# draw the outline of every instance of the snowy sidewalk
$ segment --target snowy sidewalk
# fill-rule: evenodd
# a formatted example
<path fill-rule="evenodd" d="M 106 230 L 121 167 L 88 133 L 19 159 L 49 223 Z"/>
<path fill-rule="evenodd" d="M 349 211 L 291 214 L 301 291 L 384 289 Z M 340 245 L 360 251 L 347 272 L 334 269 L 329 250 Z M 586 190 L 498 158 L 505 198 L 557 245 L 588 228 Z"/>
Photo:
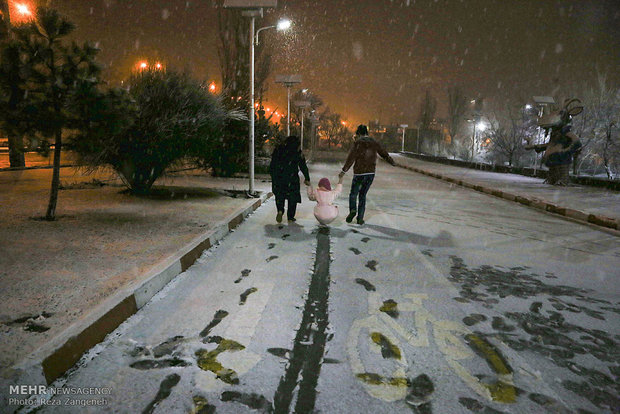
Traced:
<path fill-rule="evenodd" d="M 26 358 L 31 366 L 61 347 L 71 335 L 83 342 L 80 334 L 93 326 L 97 327 L 97 335 L 106 334 L 112 326 L 99 326 L 113 319 L 118 323 L 123 320 L 109 313 L 139 307 L 169 279 L 177 268 L 185 268 L 206 246 L 216 242 L 264 200 L 271 184 L 257 177 L 256 188 L 264 193 L 262 199 L 247 199 L 237 194 L 248 188 L 248 180 L 237 178 L 214 178 L 198 170 L 181 172 L 159 179 L 156 184 L 166 190 L 153 197 L 135 197 L 122 192 L 124 187 L 111 171 L 102 171 L 89 175 L 73 168 L 61 168 L 61 182 L 56 221 L 48 222 L 35 219 L 44 214 L 47 203 L 52 169 L 38 169 L 0 172 L 0 204 L 3 213 L 0 217 L 0 349 L 1 377 L 21 375 L 9 367 Z M 135 297 L 135 303 L 123 310 L 114 298 L 120 295 L 124 298 L 138 288 L 142 289 Z M 50 348 L 46 355 L 38 355 L 43 348 Z M 79 350 L 71 349 L 77 356 Z"/>
<path fill-rule="evenodd" d="M 593 187 L 574 185 L 567 187 L 558 187 L 545 184 L 543 179 L 523 176 L 514 174 L 483 171 L 429 162 L 407 157 L 399 154 L 391 154 L 397 163 L 405 168 L 496 196 L 519 202 L 525 205 L 568 217 L 579 221 L 586 222 L 617 230 L 620 229 L 620 192 Z"/>

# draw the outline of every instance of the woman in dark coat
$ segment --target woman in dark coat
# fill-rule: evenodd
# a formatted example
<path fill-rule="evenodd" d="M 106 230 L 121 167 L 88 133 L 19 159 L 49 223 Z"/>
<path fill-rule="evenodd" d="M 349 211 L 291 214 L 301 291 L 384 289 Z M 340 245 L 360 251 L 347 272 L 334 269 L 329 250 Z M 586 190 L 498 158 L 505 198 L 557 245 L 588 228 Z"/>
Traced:
<path fill-rule="evenodd" d="M 284 143 L 276 147 L 272 155 L 270 166 L 270 173 L 272 181 L 272 188 L 276 201 L 277 212 L 276 221 L 280 223 L 284 214 L 285 200 L 288 200 L 288 204 L 287 217 L 289 221 L 295 222 L 296 204 L 301 203 L 300 182 L 298 173 L 300 169 L 304 176 L 306 185 L 310 185 L 310 178 L 305 159 L 301 151 L 299 139 L 295 136 L 289 136 Z"/>

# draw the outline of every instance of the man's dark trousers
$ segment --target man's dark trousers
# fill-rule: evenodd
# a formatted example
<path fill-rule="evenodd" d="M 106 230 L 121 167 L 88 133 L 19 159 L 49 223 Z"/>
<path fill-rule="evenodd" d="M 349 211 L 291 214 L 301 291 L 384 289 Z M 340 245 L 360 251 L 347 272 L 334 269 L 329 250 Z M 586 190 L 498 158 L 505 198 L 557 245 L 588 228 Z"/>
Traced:
<path fill-rule="evenodd" d="M 297 203 L 293 201 L 291 201 L 291 198 L 286 198 L 286 196 L 276 196 L 276 203 L 277 211 L 285 212 L 285 200 L 287 200 L 288 207 L 287 214 L 287 218 L 290 219 L 294 218 L 296 213 Z"/>
<path fill-rule="evenodd" d="M 366 174 L 362 175 L 354 175 L 349 196 L 349 211 L 357 211 L 357 220 L 363 220 L 365 211 L 367 193 L 374 179 L 375 174 Z M 358 196 L 359 194 L 359 206 L 356 206 Z"/>

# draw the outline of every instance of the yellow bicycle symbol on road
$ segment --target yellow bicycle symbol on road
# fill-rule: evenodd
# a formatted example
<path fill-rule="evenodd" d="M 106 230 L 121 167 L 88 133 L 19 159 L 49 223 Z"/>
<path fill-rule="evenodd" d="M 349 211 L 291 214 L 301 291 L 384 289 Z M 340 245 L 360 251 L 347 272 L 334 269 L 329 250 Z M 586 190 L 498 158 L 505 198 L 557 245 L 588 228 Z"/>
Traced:
<path fill-rule="evenodd" d="M 439 320 L 424 307 L 423 302 L 429 298 L 424 294 L 406 294 L 404 303 L 398 304 L 398 311 L 413 313 L 414 332 L 402 326 L 386 312 L 389 302 L 382 302 L 378 292 L 368 292 L 369 316 L 355 320 L 349 331 L 347 346 L 347 352 L 353 372 L 371 396 L 389 402 L 401 400 L 407 396 L 409 383 L 407 372 L 410 366 L 400 344 L 405 342 L 414 347 L 429 347 L 431 343 L 429 333 L 429 326 L 432 331 L 432 339 L 450 367 L 471 389 L 481 396 L 493 401 L 512 404 L 516 399 L 516 390 L 514 386 L 512 369 L 503 356 L 485 339 L 473 333 L 460 323 L 448 320 Z M 461 363 L 473 358 L 477 355 L 483 357 L 496 375 L 495 382 L 485 383 L 473 375 Z M 367 349 L 376 355 L 382 354 L 380 359 L 362 358 L 359 349 Z M 377 370 L 388 371 L 384 376 Z"/>

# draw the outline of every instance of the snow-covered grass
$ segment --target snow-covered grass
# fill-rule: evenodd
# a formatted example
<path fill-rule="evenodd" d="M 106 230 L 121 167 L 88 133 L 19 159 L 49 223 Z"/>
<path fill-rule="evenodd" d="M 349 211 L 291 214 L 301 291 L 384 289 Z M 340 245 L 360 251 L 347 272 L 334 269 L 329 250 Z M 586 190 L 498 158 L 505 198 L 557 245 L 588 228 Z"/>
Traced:
<path fill-rule="evenodd" d="M 214 227 L 227 216 L 250 202 L 246 199 L 227 197 L 224 192 L 203 189 L 247 190 L 247 180 L 213 178 L 202 172 L 190 171 L 160 179 L 155 185 L 182 187 L 199 187 L 203 190 L 167 197 L 135 197 L 123 192 L 124 188 L 113 173 L 106 170 L 89 176 L 70 168 L 62 168 L 61 183 L 65 189 L 60 191 L 56 222 L 36 220 L 44 214 L 49 194 L 52 169 L 0 172 L 0 282 L 0 365 L 7 368 L 124 286 L 144 276 L 154 264 L 170 256 L 198 235 Z M 257 178 L 256 186 L 258 190 L 269 189 L 271 185 Z"/>

